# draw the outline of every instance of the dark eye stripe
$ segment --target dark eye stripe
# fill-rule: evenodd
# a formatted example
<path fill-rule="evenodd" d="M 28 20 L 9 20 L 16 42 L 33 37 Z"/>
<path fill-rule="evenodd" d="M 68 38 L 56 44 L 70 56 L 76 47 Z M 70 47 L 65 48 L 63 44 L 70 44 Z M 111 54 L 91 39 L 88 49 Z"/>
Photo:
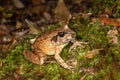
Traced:
<path fill-rule="evenodd" d="M 56 42 L 57 42 L 57 36 L 55 36 L 50 40 Z"/>

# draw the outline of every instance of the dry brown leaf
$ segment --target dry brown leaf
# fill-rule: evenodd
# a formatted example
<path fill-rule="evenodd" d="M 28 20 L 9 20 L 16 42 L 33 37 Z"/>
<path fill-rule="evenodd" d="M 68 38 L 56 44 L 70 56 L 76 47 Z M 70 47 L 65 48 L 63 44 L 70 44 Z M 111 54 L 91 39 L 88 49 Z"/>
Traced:
<path fill-rule="evenodd" d="M 90 67 L 86 69 L 86 72 L 88 72 L 93 75 L 95 75 L 95 72 L 94 67 Z"/>
<path fill-rule="evenodd" d="M 0 61 L 0 67 L 4 66 L 3 65 L 3 63 L 1 59 Z"/>
<path fill-rule="evenodd" d="M 12 39 L 12 41 L 8 43 L 6 43 L 0 44 L 0 52 L 5 52 L 9 50 L 9 49 L 13 47 L 13 45 L 17 44 L 18 40 L 17 42 L 16 39 Z"/>
<path fill-rule="evenodd" d="M 116 29 L 111 29 L 113 30 L 109 30 L 107 34 L 107 35 L 110 39 L 109 42 L 114 44 L 118 44 L 118 30 Z"/>
<path fill-rule="evenodd" d="M 37 24 L 33 22 L 26 19 L 25 20 L 30 30 L 30 33 L 34 34 L 38 34 L 39 33 L 39 29 L 37 25 L 35 25 Z"/>
<path fill-rule="evenodd" d="M 25 73 L 23 71 L 24 67 L 23 64 L 22 66 L 21 64 L 15 72 L 16 72 L 16 73 L 21 75 Z"/>
<path fill-rule="evenodd" d="M 34 6 L 30 9 L 30 13 L 29 14 L 33 13 L 38 14 L 45 12 L 49 9 L 46 7 L 49 7 L 45 5 L 41 5 L 43 0 L 32 0 L 32 5 Z"/>
<path fill-rule="evenodd" d="M 81 17 L 86 18 L 90 17 L 93 13 L 89 12 L 90 13 L 80 13 L 81 15 Z"/>
<path fill-rule="evenodd" d="M 4 44 L 9 43 L 12 41 L 13 37 L 9 35 L 5 35 L 7 36 L 1 36 L 0 39 L 0 44 Z"/>
<path fill-rule="evenodd" d="M 100 50 L 102 49 L 93 49 L 95 50 L 88 51 L 86 55 L 84 56 L 87 58 L 93 58 L 94 55 Z"/>
<path fill-rule="evenodd" d="M 43 15 L 45 19 L 46 20 L 52 22 L 52 18 L 50 14 L 46 12 L 44 12 Z"/>
<path fill-rule="evenodd" d="M 8 34 L 9 33 L 1 29 L 0 30 L 0 36 L 4 36 Z"/>
<path fill-rule="evenodd" d="M 83 75 L 80 79 L 81 80 L 85 80 L 86 75 L 87 74 Z"/>
<path fill-rule="evenodd" d="M 102 24 L 113 25 L 115 27 L 120 27 L 120 22 L 117 21 L 117 20 L 106 17 L 100 17 L 100 21 Z"/>
<path fill-rule="evenodd" d="M 22 24 L 21 22 L 17 20 L 16 25 L 16 29 L 17 29 L 21 28 Z"/>
<path fill-rule="evenodd" d="M 79 4 L 83 1 L 81 0 L 73 0 L 71 1 L 75 4 Z"/>
<path fill-rule="evenodd" d="M 48 8 L 44 5 L 38 5 L 40 6 L 36 6 L 32 7 L 32 10 L 31 8 L 29 14 L 33 13 L 38 14 L 42 13 L 47 11 Z"/>
<path fill-rule="evenodd" d="M 4 52 L 8 50 L 11 44 L 0 44 L 0 52 Z"/>
<path fill-rule="evenodd" d="M 65 22 L 69 22 L 69 21 L 71 18 L 71 14 L 69 10 L 66 6 L 63 0 L 59 0 L 57 6 L 54 11 L 55 15 L 54 16 L 54 21 L 56 22 L 61 21 Z"/>
<path fill-rule="evenodd" d="M 0 25 L 0 33 L 4 33 L 5 35 L 8 35 L 10 30 L 8 29 L 9 27 L 4 24 L 2 21 Z M 4 33 L 5 32 L 5 33 Z"/>
<path fill-rule="evenodd" d="M 119 2 L 116 0 L 112 6 L 110 7 L 106 7 L 105 12 L 106 13 L 112 16 L 113 16 L 114 12 L 113 14 L 113 10 L 117 7 L 115 6 L 119 5 Z"/>
<path fill-rule="evenodd" d="M 12 37 L 9 32 L 8 28 L 3 24 L 1 24 L 0 27 L 0 44 L 8 43 L 12 41 Z"/>
<path fill-rule="evenodd" d="M 16 71 L 15 69 L 14 76 L 16 80 L 21 80 L 21 75 L 25 74 L 24 73 L 23 71 L 24 67 L 23 65 L 20 65 Z"/>
<path fill-rule="evenodd" d="M 84 74 L 80 79 L 81 80 L 85 80 L 86 74 L 96 75 L 96 73 L 94 69 L 94 67 L 90 67 L 86 68 L 81 68 L 79 72 L 85 72 L 85 76 Z"/>
<path fill-rule="evenodd" d="M 42 0 L 31 0 L 33 5 L 37 5 L 42 3 Z"/>
<path fill-rule="evenodd" d="M 12 0 L 16 8 L 24 8 L 24 7 L 23 3 L 19 0 Z"/>

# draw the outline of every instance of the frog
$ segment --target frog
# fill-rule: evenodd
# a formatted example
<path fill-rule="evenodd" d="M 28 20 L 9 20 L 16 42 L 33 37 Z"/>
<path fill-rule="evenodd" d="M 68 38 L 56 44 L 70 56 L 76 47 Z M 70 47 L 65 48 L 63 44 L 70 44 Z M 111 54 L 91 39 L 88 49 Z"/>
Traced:
<path fill-rule="evenodd" d="M 31 51 L 29 50 L 24 50 L 23 54 L 25 58 L 26 59 L 30 62 L 31 62 L 35 64 L 42 65 L 45 63 L 46 56 L 51 55 L 53 55 L 56 61 L 64 68 L 68 69 L 72 69 L 73 67 L 68 65 L 63 59 L 60 55 L 60 54 L 65 46 L 71 42 L 72 43 L 74 44 L 70 47 L 69 52 L 76 48 L 78 46 L 80 46 L 85 47 L 81 44 L 85 42 L 81 42 L 77 40 L 76 39 L 76 32 L 69 28 L 68 25 L 64 25 L 63 27 L 60 27 L 53 30 L 49 32 L 43 34 L 37 37 L 35 41 L 32 45 L 32 49 Z"/>

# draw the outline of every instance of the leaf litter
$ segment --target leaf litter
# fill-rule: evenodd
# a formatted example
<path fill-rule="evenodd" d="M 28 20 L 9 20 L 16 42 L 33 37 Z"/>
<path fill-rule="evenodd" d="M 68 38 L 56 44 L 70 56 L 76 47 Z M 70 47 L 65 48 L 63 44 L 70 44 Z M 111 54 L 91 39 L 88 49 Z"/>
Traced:
<path fill-rule="evenodd" d="M 119 79 L 120 69 L 119 70 L 120 62 L 119 64 L 120 58 L 117 56 L 120 56 L 120 52 L 119 47 L 120 49 L 119 41 L 120 37 L 119 35 L 120 31 L 119 26 L 120 26 L 120 22 L 118 20 L 120 16 L 119 13 L 120 12 L 119 7 L 119 0 L 107 1 L 102 0 L 98 1 L 92 0 L 94 1 L 76 0 L 49 0 L 51 1 L 43 0 L 8 0 L 4 1 L 0 0 L 0 55 L 0 78 L 1 80 L 8 79 L 23 80 L 27 79 L 40 80 L 53 80 L 51 79 L 60 80 L 94 80 L 99 80 L 97 79 L 107 80 L 111 79 L 115 80 Z M 35 41 L 35 38 L 31 37 L 33 35 L 37 36 L 46 30 L 50 28 L 47 27 L 54 27 L 50 25 L 60 26 L 62 25 L 61 23 L 65 24 L 69 24 L 70 28 L 71 28 L 76 31 L 79 40 L 81 39 L 85 40 L 89 42 L 85 48 L 80 51 L 79 50 L 79 46 L 77 53 L 75 52 L 71 52 L 71 56 L 77 55 L 78 56 L 73 59 L 68 60 L 68 61 L 71 65 L 75 66 L 75 71 L 74 73 L 70 73 L 70 72 L 60 67 L 56 62 L 48 64 L 46 64 L 42 66 L 34 65 L 32 63 L 28 63 L 24 58 L 22 54 L 23 50 L 26 49 L 30 49 L 30 45 Z M 68 53 L 66 57 L 67 50 L 67 46 L 63 51 L 62 54 L 65 59 L 70 56 L 69 55 Z M 47 73 L 48 71 L 52 71 L 52 73 Z M 101 15 L 107 15 L 107 18 L 106 16 L 102 16 L 102 18 Z M 86 54 L 82 56 L 79 55 L 82 54 Z M 104 6 L 98 6 L 102 4 Z M 57 69 L 57 71 L 54 70 Z M 55 74 L 57 73 L 58 75 Z M 65 74 L 60 74 L 63 73 Z M 32 76 L 35 75 L 37 76 Z"/>

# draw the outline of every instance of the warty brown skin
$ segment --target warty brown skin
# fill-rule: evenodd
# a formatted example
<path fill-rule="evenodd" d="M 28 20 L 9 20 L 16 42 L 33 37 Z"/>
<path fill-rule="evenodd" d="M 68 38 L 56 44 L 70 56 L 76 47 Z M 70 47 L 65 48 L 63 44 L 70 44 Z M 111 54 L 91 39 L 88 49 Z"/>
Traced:
<path fill-rule="evenodd" d="M 73 48 L 74 48 L 78 45 L 82 44 L 81 43 L 79 44 L 78 41 L 77 41 L 76 41 L 75 36 L 76 38 L 76 33 L 72 30 L 66 25 L 63 27 L 61 27 L 54 30 L 48 33 L 46 33 L 38 37 L 35 41 L 32 46 L 32 51 L 27 50 L 26 49 L 23 53 L 26 59 L 31 62 L 35 64 L 37 64 L 42 65 L 44 62 L 46 55 L 54 55 L 54 57 L 59 64 L 63 67 L 69 69 L 73 68 L 72 67 L 68 65 L 67 64 L 60 56 L 60 54 L 63 48 L 70 42 L 72 42 L 73 43 L 72 49 Z M 74 44 L 75 43 L 77 42 L 77 45 L 76 43 L 75 45 Z"/>

